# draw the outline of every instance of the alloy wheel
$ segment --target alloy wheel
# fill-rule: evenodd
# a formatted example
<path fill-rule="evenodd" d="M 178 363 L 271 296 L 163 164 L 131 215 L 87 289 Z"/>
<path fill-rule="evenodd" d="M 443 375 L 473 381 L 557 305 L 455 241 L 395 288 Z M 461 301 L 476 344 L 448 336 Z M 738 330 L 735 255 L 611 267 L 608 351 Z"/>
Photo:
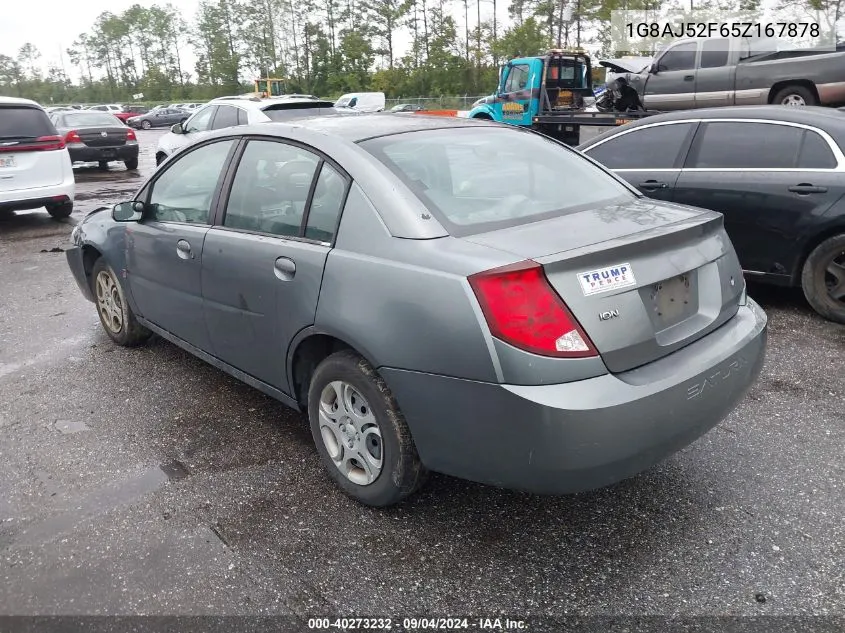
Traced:
<path fill-rule="evenodd" d="M 96 278 L 96 294 L 98 310 L 100 314 L 102 322 L 109 330 L 115 334 L 119 334 L 123 327 L 123 308 L 120 294 L 115 281 L 108 271 L 101 271 Z"/>
<path fill-rule="evenodd" d="M 802 107 L 807 105 L 803 97 L 798 94 L 791 94 L 783 98 L 781 104 L 790 107 Z"/>
<path fill-rule="evenodd" d="M 838 253 L 834 253 L 831 257 L 828 264 L 825 269 L 825 283 L 828 295 L 835 301 L 842 303 L 845 302 L 845 251 Z"/>

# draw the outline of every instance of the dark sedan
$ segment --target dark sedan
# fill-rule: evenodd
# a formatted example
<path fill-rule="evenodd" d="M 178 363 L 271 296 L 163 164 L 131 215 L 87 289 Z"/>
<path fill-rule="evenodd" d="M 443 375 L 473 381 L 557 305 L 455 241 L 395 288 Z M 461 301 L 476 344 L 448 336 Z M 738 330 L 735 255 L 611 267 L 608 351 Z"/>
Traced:
<path fill-rule="evenodd" d="M 106 169 L 109 162 L 116 161 L 124 162 L 127 169 L 137 169 L 138 165 L 139 148 L 135 132 L 111 114 L 105 112 L 85 111 L 64 111 L 54 113 L 50 118 L 65 142 L 72 162 L 98 162 L 101 169 Z"/>
<path fill-rule="evenodd" d="M 651 198 L 707 208 L 723 213 L 727 230 L 747 275 L 760 281 L 789 286 L 801 286 L 812 308 L 828 319 L 845 324 L 845 126 L 845 117 L 835 110 L 823 108 L 783 108 L 779 106 L 748 106 L 678 112 L 653 116 L 604 133 L 577 148 L 607 166 Z"/>
<path fill-rule="evenodd" d="M 418 112 L 423 110 L 422 106 L 415 104 L 399 104 L 394 106 L 390 110 L 390 112 Z"/>
<path fill-rule="evenodd" d="M 156 127 L 168 127 L 186 120 L 190 115 L 190 113 L 180 109 L 172 108 L 171 107 L 154 110 L 138 116 L 133 117 L 127 120 L 127 124 L 135 128 L 150 129 Z"/>

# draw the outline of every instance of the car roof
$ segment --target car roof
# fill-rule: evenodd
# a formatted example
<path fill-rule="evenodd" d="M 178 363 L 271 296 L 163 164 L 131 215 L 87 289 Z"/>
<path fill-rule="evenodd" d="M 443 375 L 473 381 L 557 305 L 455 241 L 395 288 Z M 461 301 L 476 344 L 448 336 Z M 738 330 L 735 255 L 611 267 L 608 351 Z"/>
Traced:
<path fill-rule="evenodd" d="M 0 104 L 5 105 L 24 105 L 37 107 L 41 108 L 42 106 L 35 101 L 27 99 L 14 97 L 0 96 Z"/>
<path fill-rule="evenodd" d="M 598 135 L 583 144 L 579 145 L 579 149 L 585 149 L 604 139 L 617 134 L 621 131 L 663 122 L 674 121 L 722 119 L 757 120 L 792 123 L 811 126 L 821 129 L 829 134 L 841 145 L 845 145 L 845 117 L 836 109 L 815 106 L 795 107 L 787 107 L 779 105 L 767 105 L 763 106 L 734 106 L 677 111 L 649 116 Z"/>
<path fill-rule="evenodd" d="M 300 127 L 337 136 L 351 142 L 357 142 L 371 138 L 417 131 L 448 128 L 488 127 L 490 126 L 514 129 L 513 126 L 505 126 L 478 119 L 458 118 L 418 115 L 411 117 L 387 113 L 374 113 L 355 116 L 336 116 L 304 117 L 288 123 L 270 122 L 248 127 L 243 133 L 254 131 L 266 133 L 268 126 L 275 126 L 280 134 L 290 127 Z"/>

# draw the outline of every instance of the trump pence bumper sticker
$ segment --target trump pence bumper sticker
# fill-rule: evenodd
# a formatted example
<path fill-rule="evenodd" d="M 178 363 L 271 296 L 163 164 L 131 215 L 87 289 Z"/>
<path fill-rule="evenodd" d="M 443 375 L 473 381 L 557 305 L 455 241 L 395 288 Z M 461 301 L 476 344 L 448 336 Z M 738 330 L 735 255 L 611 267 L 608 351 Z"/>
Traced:
<path fill-rule="evenodd" d="M 578 274 L 578 278 L 584 295 L 588 296 L 600 293 L 637 285 L 630 263 L 624 263 L 616 265 Z"/>

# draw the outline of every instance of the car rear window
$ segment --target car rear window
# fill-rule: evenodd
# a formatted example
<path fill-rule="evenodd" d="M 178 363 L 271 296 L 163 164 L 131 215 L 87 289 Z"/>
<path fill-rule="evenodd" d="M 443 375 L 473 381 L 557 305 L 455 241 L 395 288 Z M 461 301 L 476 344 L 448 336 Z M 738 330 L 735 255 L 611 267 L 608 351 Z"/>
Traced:
<path fill-rule="evenodd" d="M 119 119 L 110 114 L 102 112 L 82 112 L 78 113 L 72 113 L 62 114 L 59 120 L 61 125 L 68 127 L 73 127 L 77 126 L 82 127 L 107 126 L 122 125 Z"/>
<path fill-rule="evenodd" d="M 323 101 L 312 100 L 303 102 L 287 103 L 281 103 L 269 105 L 262 110 L 271 121 L 286 121 L 294 118 L 298 118 L 310 116 L 317 116 L 326 112 L 330 109 L 334 108 L 334 103 L 329 101 Z"/>
<path fill-rule="evenodd" d="M 636 194 L 618 180 L 577 153 L 539 135 L 512 129 L 492 127 L 469 127 L 411 132 L 365 140 L 359 144 L 384 164 L 415 193 L 452 235 L 461 236 L 525 224 L 593 207 L 601 207 L 633 198 Z"/>
<path fill-rule="evenodd" d="M 55 135 L 56 131 L 47 114 L 37 107 L 0 105 L 0 139 L 9 139 L 32 138 L 43 136 Z"/>

